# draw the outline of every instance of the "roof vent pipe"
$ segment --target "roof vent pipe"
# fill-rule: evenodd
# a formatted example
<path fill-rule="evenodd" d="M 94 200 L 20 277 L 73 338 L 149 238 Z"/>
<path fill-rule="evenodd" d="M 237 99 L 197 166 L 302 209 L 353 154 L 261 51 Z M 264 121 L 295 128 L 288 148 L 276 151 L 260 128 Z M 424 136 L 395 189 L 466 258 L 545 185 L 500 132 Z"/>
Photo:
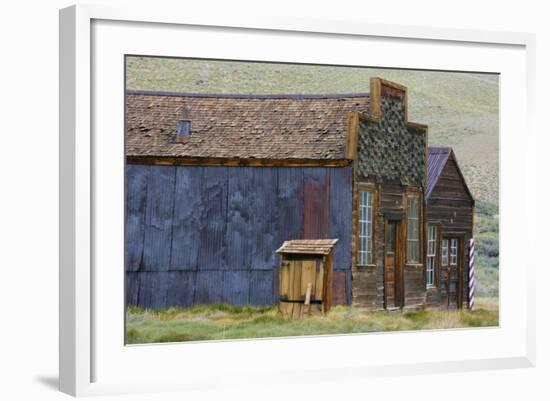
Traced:
<path fill-rule="evenodd" d="M 180 118 L 177 123 L 176 136 L 176 142 L 184 142 L 185 138 L 191 135 L 191 122 L 189 118 L 189 113 L 188 109 L 184 106 L 180 111 Z"/>

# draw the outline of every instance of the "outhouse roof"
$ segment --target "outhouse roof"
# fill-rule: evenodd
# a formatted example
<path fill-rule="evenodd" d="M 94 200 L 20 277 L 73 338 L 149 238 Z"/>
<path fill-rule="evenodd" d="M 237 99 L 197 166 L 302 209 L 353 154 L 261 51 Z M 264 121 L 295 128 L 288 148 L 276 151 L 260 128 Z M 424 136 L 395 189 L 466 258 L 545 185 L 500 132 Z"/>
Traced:
<path fill-rule="evenodd" d="M 126 156 L 149 157 L 231 158 L 252 159 L 281 159 L 344 160 L 348 128 L 348 112 L 369 112 L 369 93 L 317 95 L 245 95 L 156 92 L 128 90 L 126 94 Z M 177 124 L 183 113 L 191 123 L 191 134 L 182 141 L 176 141 Z"/>
<path fill-rule="evenodd" d="M 276 251 L 277 253 L 294 254 L 305 254 L 328 255 L 331 251 L 334 246 L 338 241 L 338 239 L 301 239 L 299 240 L 293 240 L 285 241 L 280 248 Z"/>

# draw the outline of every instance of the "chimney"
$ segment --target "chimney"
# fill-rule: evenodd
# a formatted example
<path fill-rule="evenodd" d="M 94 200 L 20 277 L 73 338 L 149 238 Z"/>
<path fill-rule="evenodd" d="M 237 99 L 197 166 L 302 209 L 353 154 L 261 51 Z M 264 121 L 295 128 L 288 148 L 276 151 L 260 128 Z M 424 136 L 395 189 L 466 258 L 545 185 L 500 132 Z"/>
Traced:
<path fill-rule="evenodd" d="M 176 142 L 184 142 L 187 137 L 191 135 L 191 122 L 189 118 L 189 111 L 184 105 L 180 110 L 180 118 L 177 123 L 176 138 Z"/>

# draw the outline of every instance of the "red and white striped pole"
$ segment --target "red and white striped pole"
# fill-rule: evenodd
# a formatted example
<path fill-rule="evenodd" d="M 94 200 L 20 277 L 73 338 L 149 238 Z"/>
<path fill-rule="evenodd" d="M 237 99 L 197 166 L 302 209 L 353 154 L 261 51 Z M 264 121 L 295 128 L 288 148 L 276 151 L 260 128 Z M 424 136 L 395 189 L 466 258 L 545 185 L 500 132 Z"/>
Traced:
<path fill-rule="evenodd" d="M 470 245 L 469 252 L 469 309 L 473 311 L 474 305 L 474 298 L 475 276 L 475 242 L 472 237 L 469 244 Z"/>

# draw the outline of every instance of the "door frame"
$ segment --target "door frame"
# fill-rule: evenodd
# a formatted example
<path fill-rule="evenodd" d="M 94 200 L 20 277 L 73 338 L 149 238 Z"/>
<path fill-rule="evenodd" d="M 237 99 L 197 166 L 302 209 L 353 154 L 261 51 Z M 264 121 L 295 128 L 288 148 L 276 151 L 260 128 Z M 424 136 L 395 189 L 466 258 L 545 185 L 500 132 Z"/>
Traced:
<path fill-rule="evenodd" d="M 403 240 L 403 219 L 384 217 L 384 267 L 383 271 L 384 289 L 384 303 L 387 310 L 387 299 L 386 264 L 386 245 L 389 223 L 392 222 L 395 226 L 395 234 L 394 239 L 395 243 L 394 258 L 394 307 L 402 309 L 404 307 L 405 303 L 404 257 Z M 399 304 L 397 301 L 399 298 Z"/>
<path fill-rule="evenodd" d="M 464 242 L 465 235 L 461 233 L 447 233 L 443 232 L 441 235 L 441 241 L 448 240 L 448 255 L 447 270 L 448 268 L 447 277 L 446 289 L 447 297 L 447 308 L 449 304 L 450 271 L 450 239 L 457 239 L 457 267 L 456 265 L 457 273 L 457 309 L 462 309 L 463 300 L 464 280 L 463 274 L 464 252 Z M 439 243 L 439 247 L 441 246 Z M 442 268 L 443 266 L 439 267 Z"/>

